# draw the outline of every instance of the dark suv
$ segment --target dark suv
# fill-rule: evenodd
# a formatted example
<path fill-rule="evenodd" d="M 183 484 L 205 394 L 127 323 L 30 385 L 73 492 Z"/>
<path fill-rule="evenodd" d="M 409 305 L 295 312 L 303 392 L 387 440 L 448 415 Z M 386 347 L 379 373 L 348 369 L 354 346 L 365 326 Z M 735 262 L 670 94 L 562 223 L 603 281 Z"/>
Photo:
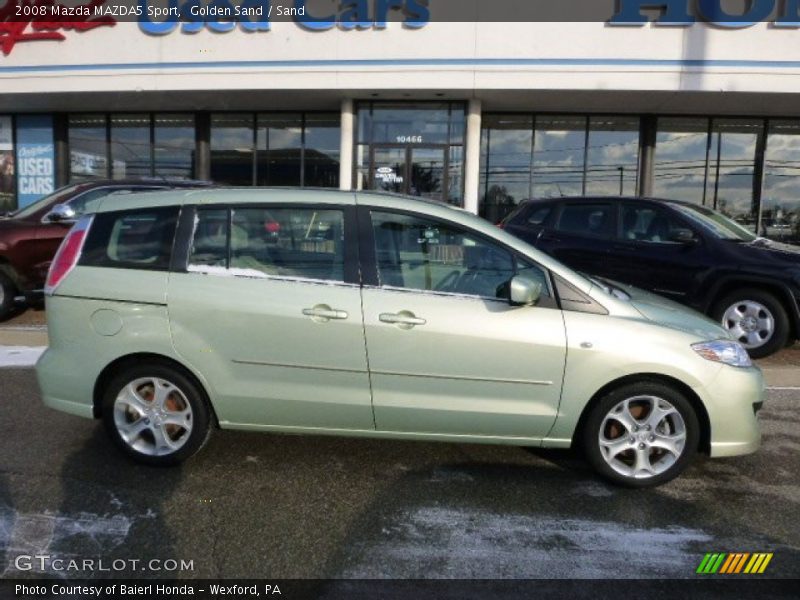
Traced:
<path fill-rule="evenodd" d="M 15 303 L 15 297 L 22 295 L 29 299 L 36 298 L 43 288 L 49 266 L 62 240 L 78 216 L 82 214 L 87 203 L 115 192 L 136 192 L 171 188 L 202 187 L 210 185 L 210 182 L 160 179 L 133 179 L 129 180 L 98 180 L 68 185 L 30 205 L 0 218 L 0 320 L 11 316 Z"/>
<path fill-rule="evenodd" d="M 628 284 L 660 294 L 703 312 L 719 322 L 757 358 L 765 357 L 794 342 L 800 335 L 800 248 L 774 242 L 757 236 L 724 215 L 704 207 L 678 201 L 634 198 L 567 198 L 525 201 L 499 225 L 575 269 L 591 275 Z"/>

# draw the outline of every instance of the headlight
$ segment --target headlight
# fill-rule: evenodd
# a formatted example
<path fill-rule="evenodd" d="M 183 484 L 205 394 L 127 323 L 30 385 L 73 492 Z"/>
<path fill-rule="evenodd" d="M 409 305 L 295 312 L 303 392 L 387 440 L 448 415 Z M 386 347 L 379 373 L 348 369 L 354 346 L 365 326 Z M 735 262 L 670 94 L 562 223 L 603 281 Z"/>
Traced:
<path fill-rule="evenodd" d="M 699 355 L 708 360 L 723 363 L 737 367 L 748 367 L 752 366 L 751 360 L 746 350 L 739 342 L 727 340 L 719 340 L 715 341 L 693 344 L 692 347 Z"/>

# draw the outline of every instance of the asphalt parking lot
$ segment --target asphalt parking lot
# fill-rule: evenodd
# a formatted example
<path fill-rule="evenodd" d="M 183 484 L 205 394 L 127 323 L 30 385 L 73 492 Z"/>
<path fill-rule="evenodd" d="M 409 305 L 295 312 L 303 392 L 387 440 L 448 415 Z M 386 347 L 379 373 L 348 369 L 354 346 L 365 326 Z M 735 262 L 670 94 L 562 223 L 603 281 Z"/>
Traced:
<path fill-rule="evenodd" d="M 637 491 L 615 488 L 597 479 L 579 457 L 566 453 L 503 447 L 217 432 L 203 452 L 179 469 L 155 469 L 135 465 L 112 448 L 100 424 L 46 409 L 38 398 L 33 369 L 0 369 L 0 576 L 142 576 L 140 564 L 117 572 L 55 572 L 52 566 L 18 571 L 15 556 L 39 554 L 68 559 L 192 560 L 192 568 L 177 572 L 147 571 L 147 577 L 389 578 L 637 578 L 692 577 L 705 552 L 774 552 L 766 577 L 800 577 L 800 415 L 800 390 L 772 390 L 762 414 L 764 446 L 756 455 L 734 459 L 698 460 L 680 479 L 654 490 Z"/>

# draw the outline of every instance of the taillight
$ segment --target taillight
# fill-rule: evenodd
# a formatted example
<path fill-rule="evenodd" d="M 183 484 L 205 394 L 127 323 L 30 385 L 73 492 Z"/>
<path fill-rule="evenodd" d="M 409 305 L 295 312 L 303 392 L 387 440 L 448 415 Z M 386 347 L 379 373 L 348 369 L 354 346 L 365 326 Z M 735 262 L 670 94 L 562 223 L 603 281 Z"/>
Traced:
<path fill-rule="evenodd" d="M 265 230 L 269 233 L 274 234 L 280 232 L 281 226 L 279 222 L 269 221 L 265 223 Z"/>
<path fill-rule="evenodd" d="M 81 253 L 88 230 L 92 220 L 92 216 L 87 216 L 80 219 L 73 227 L 62 242 L 50 266 L 45 287 L 45 293 L 51 295 L 57 287 L 74 267 L 77 263 Z"/>

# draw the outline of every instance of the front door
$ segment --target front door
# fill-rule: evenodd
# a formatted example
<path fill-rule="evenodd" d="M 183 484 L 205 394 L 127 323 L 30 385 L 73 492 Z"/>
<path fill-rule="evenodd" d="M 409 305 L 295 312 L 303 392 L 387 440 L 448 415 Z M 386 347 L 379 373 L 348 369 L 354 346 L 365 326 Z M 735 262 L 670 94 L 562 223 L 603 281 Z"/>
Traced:
<path fill-rule="evenodd" d="M 377 280 L 363 288 L 363 307 L 376 425 L 380 431 L 492 437 L 544 438 L 556 419 L 566 355 L 565 329 L 561 311 L 555 306 L 545 270 L 513 255 L 510 251 L 491 240 L 448 223 L 421 216 L 363 208 L 360 235 L 374 240 L 375 257 L 368 262 L 377 266 Z M 503 297 L 503 287 L 518 272 L 540 280 L 544 289 L 540 304 L 533 307 L 511 307 Z"/>
<path fill-rule="evenodd" d="M 370 184 L 371 189 L 420 197 L 443 201 L 447 198 L 448 176 L 448 157 L 446 146 L 418 146 L 382 144 L 373 146 L 371 157 Z"/>
<path fill-rule="evenodd" d="M 345 216 L 350 209 L 334 206 L 310 206 L 199 208 L 191 226 L 195 229 L 186 272 L 170 274 L 168 296 L 171 331 L 176 350 L 212 384 L 218 418 L 229 425 L 361 430 L 374 429 L 361 310 L 361 293 L 351 244 L 356 236 L 345 236 Z"/>

